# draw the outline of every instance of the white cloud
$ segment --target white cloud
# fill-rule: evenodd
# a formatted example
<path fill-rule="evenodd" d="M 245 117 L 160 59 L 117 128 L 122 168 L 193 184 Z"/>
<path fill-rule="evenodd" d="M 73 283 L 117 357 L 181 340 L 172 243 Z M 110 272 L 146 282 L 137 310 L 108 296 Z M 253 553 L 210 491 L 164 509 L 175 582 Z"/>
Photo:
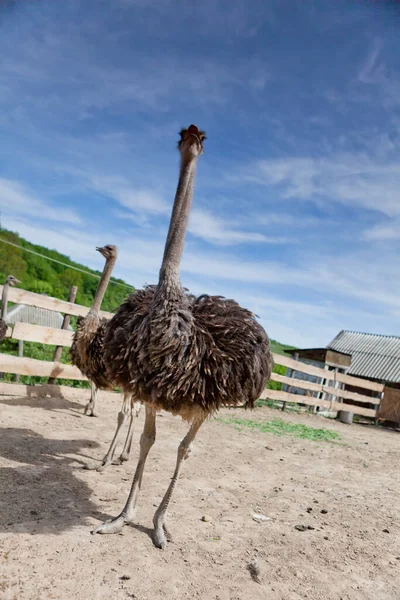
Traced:
<path fill-rule="evenodd" d="M 45 201 L 40 199 L 19 182 L 10 179 L 0 178 L 0 207 L 4 214 L 17 214 L 26 216 L 39 217 L 43 219 L 79 224 L 81 220 L 77 213 L 69 209 L 58 208 Z"/>
<path fill-rule="evenodd" d="M 358 74 L 358 79 L 363 83 L 376 83 L 378 75 L 382 75 L 382 62 L 380 66 L 378 66 L 377 63 L 383 47 L 381 40 L 376 39 L 367 57 Z"/>
<path fill-rule="evenodd" d="M 379 224 L 363 232 L 363 239 L 370 241 L 389 241 L 400 240 L 400 222 L 396 222 L 392 224 Z"/>
<path fill-rule="evenodd" d="M 127 209 L 134 212 L 141 212 L 157 214 L 168 214 L 171 208 L 163 199 L 158 192 L 146 189 L 136 189 L 130 185 L 128 181 L 122 177 L 109 177 L 93 176 L 88 184 L 92 189 L 100 193 L 113 199 L 122 206 Z"/>
<path fill-rule="evenodd" d="M 223 220 L 205 209 L 193 209 L 191 213 L 189 225 L 189 231 L 193 236 L 198 237 L 208 242 L 221 245 L 227 245 L 243 243 L 269 243 L 274 244 L 293 243 L 293 239 L 280 236 L 267 236 L 262 233 L 251 231 L 245 231 L 239 228 L 240 222 L 233 221 L 228 218 Z M 252 225 L 255 225 L 256 221 L 254 218 Z"/>
<path fill-rule="evenodd" d="M 380 97 L 381 102 L 385 108 L 390 109 L 398 107 L 400 102 L 400 80 L 398 76 L 398 72 L 390 71 L 381 55 L 384 47 L 383 40 L 376 39 L 364 63 L 361 67 L 358 74 L 358 81 L 362 84 L 370 86 L 374 86 Z M 376 98 L 370 94 L 368 99 L 376 102 Z"/>
<path fill-rule="evenodd" d="M 282 199 L 291 199 L 296 198 L 304 200 L 324 201 L 377 211 L 391 217 L 400 215 L 399 188 L 400 190 L 400 161 L 383 161 L 375 160 L 362 154 L 341 153 L 328 157 L 321 158 L 305 157 L 291 157 L 260 161 L 244 175 L 244 179 L 263 185 L 280 187 Z"/>

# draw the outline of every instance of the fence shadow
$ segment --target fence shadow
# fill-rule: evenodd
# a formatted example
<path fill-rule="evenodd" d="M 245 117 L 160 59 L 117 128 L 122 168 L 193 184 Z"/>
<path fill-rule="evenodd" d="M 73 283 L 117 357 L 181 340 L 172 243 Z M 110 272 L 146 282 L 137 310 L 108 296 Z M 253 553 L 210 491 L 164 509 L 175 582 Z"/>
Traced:
<path fill-rule="evenodd" d="M 82 387 L 82 403 L 67 398 L 63 395 L 62 391 L 56 388 L 47 396 L 40 394 L 35 390 L 31 389 L 27 386 L 25 396 L 0 396 L 0 403 L 11 406 L 24 406 L 44 409 L 53 411 L 70 410 L 83 414 L 84 407 L 90 399 L 90 390 Z"/>
<path fill-rule="evenodd" d="M 0 456 L 20 464 L 14 467 L 0 467 L 0 488 L 2 492 L 2 502 L 0 502 L 0 531 L 6 532 L 58 534 L 79 525 L 88 525 L 87 517 L 94 517 L 104 521 L 109 515 L 102 513 L 90 499 L 92 491 L 87 484 L 76 476 L 77 460 L 73 455 L 79 454 L 84 448 L 100 445 L 88 440 L 56 440 L 46 438 L 32 430 L 19 428 L 3 428 L 0 437 Z"/>

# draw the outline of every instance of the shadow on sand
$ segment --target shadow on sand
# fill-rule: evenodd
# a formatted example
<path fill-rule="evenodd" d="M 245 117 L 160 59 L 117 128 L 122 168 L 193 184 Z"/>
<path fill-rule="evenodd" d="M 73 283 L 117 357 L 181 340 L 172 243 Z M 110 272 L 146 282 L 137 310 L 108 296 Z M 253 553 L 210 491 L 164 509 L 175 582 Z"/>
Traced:
<path fill-rule="evenodd" d="M 93 517 L 104 520 L 111 516 L 101 513 L 90 499 L 92 491 L 87 484 L 76 476 L 77 463 L 81 462 L 75 457 L 86 447 L 98 447 L 98 444 L 87 440 L 62 440 L 48 439 L 29 429 L 13 428 L 5 428 L 0 431 L 0 456 L 20 464 L 16 466 L 0 468 L 0 487 L 2 491 L 0 503 L 0 531 L 24 533 L 47 533 L 58 534 L 79 525 L 88 525 L 87 517 Z"/>
<path fill-rule="evenodd" d="M 65 397 L 60 387 L 56 386 L 52 386 L 51 394 L 47 395 L 43 395 L 42 386 L 37 386 L 38 390 L 34 390 L 36 386 L 26 386 L 26 391 L 22 397 L 13 396 L 4 397 L 0 397 L 0 403 L 11 406 L 25 406 L 58 412 L 66 410 L 69 410 L 75 413 L 84 414 L 84 407 L 89 400 L 90 396 L 90 390 L 82 387 L 82 402 L 77 402 Z"/>

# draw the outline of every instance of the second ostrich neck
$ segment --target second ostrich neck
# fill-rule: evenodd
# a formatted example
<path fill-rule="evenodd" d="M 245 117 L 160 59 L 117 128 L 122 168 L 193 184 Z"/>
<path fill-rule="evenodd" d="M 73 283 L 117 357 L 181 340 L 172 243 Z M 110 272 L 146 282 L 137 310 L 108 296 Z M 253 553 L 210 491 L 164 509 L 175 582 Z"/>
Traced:
<path fill-rule="evenodd" d="M 100 279 L 92 306 L 87 316 L 97 317 L 100 310 L 101 306 L 108 284 L 110 280 L 112 271 L 116 260 L 115 258 L 109 258 L 106 262 L 103 272 Z"/>
<path fill-rule="evenodd" d="M 180 280 L 180 264 L 184 246 L 185 235 L 187 229 L 193 194 L 195 172 L 197 157 L 190 159 L 182 159 L 179 180 L 174 202 L 168 234 L 165 247 L 164 254 L 159 277 L 159 288 L 172 288 L 181 287 Z"/>
<path fill-rule="evenodd" d="M 7 317 L 7 308 L 8 296 L 9 284 L 5 283 L 3 287 L 2 297 L 1 314 L 1 318 L 5 321 Z"/>

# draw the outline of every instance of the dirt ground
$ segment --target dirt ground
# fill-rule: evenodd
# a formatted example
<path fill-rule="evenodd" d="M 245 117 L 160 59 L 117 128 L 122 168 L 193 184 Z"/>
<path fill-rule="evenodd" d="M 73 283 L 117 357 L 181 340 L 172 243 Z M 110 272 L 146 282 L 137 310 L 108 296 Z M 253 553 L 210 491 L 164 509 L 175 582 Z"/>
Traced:
<path fill-rule="evenodd" d="M 99 600 L 146 599 L 291 600 L 306 598 L 312 600 L 394 600 L 400 598 L 400 479 L 399 475 L 400 433 L 358 425 L 349 426 L 311 415 L 283 414 L 265 407 L 241 416 L 258 420 L 284 419 L 292 422 L 333 429 L 343 437 L 340 442 L 317 442 L 285 436 L 281 437 L 249 429 L 237 430 L 231 425 L 214 420 L 205 424 L 199 434 L 194 450 L 185 467 L 169 509 L 169 525 L 175 540 L 163 552 L 153 547 L 150 536 L 152 517 L 173 472 L 176 448 L 187 427 L 178 419 L 162 413 L 157 419 L 157 441 L 150 454 L 143 482 L 137 527 L 126 527 L 120 535 L 90 535 L 94 525 L 118 513 L 126 499 L 137 456 L 139 432 L 143 422 L 143 411 L 138 420 L 131 460 L 122 466 L 113 466 L 102 473 L 82 469 L 82 464 L 105 453 L 114 429 L 119 402 L 99 405 L 99 419 L 82 416 L 86 390 L 81 404 L 63 400 L 0 398 L 0 600 Z M 247 567 L 256 558 L 260 569 L 260 583 L 254 582 Z M 259 524 L 252 519 L 254 512 L 266 515 L 272 519 Z M 312 526 L 303 532 L 296 529 L 295 525 Z M 223 411 L 222 416 L 232 415 L 232 411 Z"/>

